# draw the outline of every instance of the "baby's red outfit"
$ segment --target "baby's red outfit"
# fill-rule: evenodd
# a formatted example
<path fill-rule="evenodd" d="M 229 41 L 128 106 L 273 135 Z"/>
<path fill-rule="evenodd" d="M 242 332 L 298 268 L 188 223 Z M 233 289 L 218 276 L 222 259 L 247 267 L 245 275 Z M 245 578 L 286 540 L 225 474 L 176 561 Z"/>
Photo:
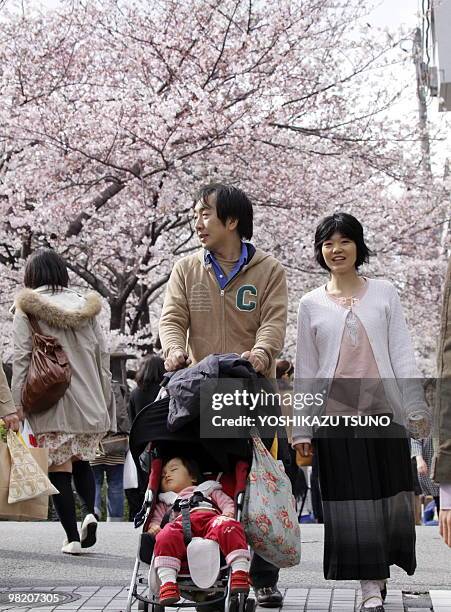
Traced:
<path fill-rule="evenodd" d="M 204 505 L 190 510 L 190 516 L 192 536 L 213 540 L 217 542 L 229 565 L 237 558 L 250 558 L 243 527 L 238 521 L 221 513 L 206 501 Z M 186 556 L 186 551 L 181 516 L 180 514 L 175 520 L 166 524 L 164 528 L 157 534 L 154 551 L 155 559 L 155 567 L 169 567 L 179 571 L 182 561 Z M 175 499 L 189 499 L 195 491 L 203 488 L 205 497 L 210 498 L 219 508 L 222 513 L 233 514 L 234 510 L 233 500 L 222 491 L 218 482 L 211 481 L 211 486 L 209 490 L 206 482 L 200 487 L 192 486 L 182 490 Z M 157 504 L 152 522 L 159 524 L 171 505 L 164 501 L 170 497 L 166 494 L 160 494 L 162 501 Z"/>
<path fill-rule="evenodd" d="M 243 528 L 238 521 L 210 510 L 197 510 L 190 513 L 191 528 L 193 537 L 199 537 L 216 541 L 225 557 L 228 565 L 232 563 L 235 558 L 242 557 L 248 558 L 249 554 Z M 171 567 L 179 571 L 182 561 L 186 555 L 186 547 L 181 519 L 179 518 L 168 524 L 157 534 L 154 552 L 156 556 L 155 567 Z"/>

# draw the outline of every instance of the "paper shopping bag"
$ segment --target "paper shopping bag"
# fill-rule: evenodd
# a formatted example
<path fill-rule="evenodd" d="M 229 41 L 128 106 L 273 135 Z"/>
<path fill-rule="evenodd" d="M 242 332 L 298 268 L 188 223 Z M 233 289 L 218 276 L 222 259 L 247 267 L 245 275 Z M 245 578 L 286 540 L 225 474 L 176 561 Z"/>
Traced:
<path fill-rule="evenodd" d="M 58 490 L 51 483 L 47 476 L 48 468 L 42 469 L 33 456 L 30 448 L 21 443 L 17 435 L 10 429 L 7 435 L 7 444 L 11 458 L 8 500 L 9 504 L 32 499 L 44 495 L 59 494 Z"/>
<path fill-rule="evenodd" d="M 124 465 L 123 480 L 123 486 L 124 490 L 129 489 L 134 489 L 138 488 L 138 477 L 136 465 L 131 454 L 130 450 L 128 449 Z"/>
<path fill-rule="evenodd" d="M 10 452 L 6 443 L 0 442 L 0 519 L 7 519 L 16 521 L 29 520 L 47 520 L 48 514 L 48 495 L 43 495 L 29 500 L 17 502 L 12 504 L 8 503 L 9 488 L 11 465 L 11 459 Z M 41 448 L 30 449 L 34 459 L 44 472 L 47 471 L 48 459 L 48 453 L 47 449 Z"/>

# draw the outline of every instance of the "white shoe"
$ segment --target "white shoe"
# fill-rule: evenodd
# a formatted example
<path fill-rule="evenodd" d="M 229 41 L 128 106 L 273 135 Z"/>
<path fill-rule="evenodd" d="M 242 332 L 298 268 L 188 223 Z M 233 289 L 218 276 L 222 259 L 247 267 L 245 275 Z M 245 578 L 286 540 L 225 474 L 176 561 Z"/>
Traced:
<path fill-rule="evenodd" d="M 96 542 L 96 534 L 98 522 L 93 514 L 88 514 L 84 519 L 81 526 L 81 548 L 87 548 L 92 547 Z"/>
<path fill-rule="evenodd" d="M 70 554 L 74 555 L 78 555 L 82 553 L 81 545 L 80 542 L 76 541 L 68 542 L 68 540 L 63 541 L 63 546 L 61 550 L 62 553 Z"/>
<path fill-rule="evenodd" d="M 220 551 L 218 543 L 215 541 L 198 537 L 193 537 L 187 547 L 186 552 L 190 575 L 195 585 L 202 589 L 207 589 L 212 587 L 218 577 L 220 569 Z"/>

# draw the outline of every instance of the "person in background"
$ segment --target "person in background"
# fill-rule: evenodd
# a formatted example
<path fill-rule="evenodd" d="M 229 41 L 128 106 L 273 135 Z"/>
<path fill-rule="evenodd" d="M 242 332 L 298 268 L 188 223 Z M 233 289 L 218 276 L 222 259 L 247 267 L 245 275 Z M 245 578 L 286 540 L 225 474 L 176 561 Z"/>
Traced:
<path fill-rule="evenodd" d="M 98 520 L 101 516 L 102 500 L 102 489 L 105 478 L 107 486 L 107 522 L 118 522 L 123 521 L 124 511 L 124 501 L 123 474 L 125 458 L 128 447 L 128 435 L 130 426 L 126 404 L 126 395 L 125 390 L 119 381 L 112 380 L 112 398 L 110 406 L 110 414 L 111 422 L 115 425 L 110 433 L 100 442 L 96 457 L 91 463 L 96 483 L 95 506 L 95 514 Z"/>
<path fill-rule="evenodd" d="M 287 395 L 292 395 L 293 389 L 292 376 L 294 372 L 294 366 L 288 359 L 277 359 L 276 364 L 276 379 L 279 392 L 283 398 Z M 292 401 L 290 405 L 287 401 L 283 401 L 281 407 L 282 415 L 289 417 L 293 417 L 293 410 Z M 291 445 L 292 429 L 291 424 L 287 429 L 288 441 Z"/>
<path fill-rule="evenodd" d="M 161 384 L 165 371 L 163 358 L 156 354 L 151 354 L 142 359 L 139 365 L 134 380 L 136 384 L 130 395 L 128 406 L 128 412 L 131 425 L 138 414 L 145 407 L 154 402 L 161 388 Z M 133 520 L 137 512 L 141 509 L 144 499 L 145 492 L 147 487 L 147 475 L 142 468 L 137 466 L 138 488 L 124 490 L 128 501 L 129 511 L 129 521 Z"/>
<path fill-rule="evenodd" d="M 411 447 L 411 453 L 414 471 L 415 492 L 416 498 L 416 504 L 418 498 L 419 512 L 416 505 L 416 518 L 420 517 L 420 521 L 415 524 L 422 524 L 421 515 L 421 497 L 417 497 L 418 495 L 431 496 L 433 497 L 437 513 L 439 516 L 440 507 L 439 486 L 430 477 L 434 453 L 433 448 L 433 440 L 432 435 L 423 440 L 417 440 L 411 439 L 410 443 Z M 434 406 L 436 399 L 436 383 L 435 379 L 430 378 L 424 380 L 423 384 L 425 392 L 426 401 L 430 407 Z"/>
<path fill-rule="evenodd" d="M 131 391 L 128 408 L 130 423 L 133 423 L 136 416 L 144 407 L 154 402 L 161 388 L 161 384 L 165 372 L 164 361 L 158 354 L 153 354 L 145 357 L 140 363 L 135 378 L 136 387 Z"/>
<path fill-rule="evenodd" d="M 11 429 L 18 432 L 20 423 L 19 416 L 15 408 L 14 403 L 1 360 L 0 361 L 0 417 L 3 421 L 7 429 Z"/>
<path fill-rule="evenodd" d="M 298 467 L 296 459 L 297 452 L 291 448 L 290 456 L 290 466 L 284 466 L 290 478 L 295 499 L 299 501 L 300 497 L 304 496 L 305 492 L 308 487 L 307 481 L 308 477 L 308 467 Z M 311 463 L 310 482 L 310 490 L 312 510 L 314 517 L 318 523 L 323 523 L 322 504 L 318 476 L 317 457 L 313 456 Z M 291 361 L 284 359 L 278 359 L 276 363 L 276 377 L 279 390 L 282 395 L 287 392 L 293 393 L 293 383 L 292 379 L 294 372 L 294 366 Z M 293 416 L 293 410 L 288 411 L 286 406 L 282 405 L 282 413 L 291 417 Z M 292 426 L 287 429 L 288 440 L 290 447 L 292 443 Z"/>
<path fill-rule="evenodd" d="M 415 516 L 415 525 L 422 525 L 422 496 L 423 494 L 418 477 L 418 473 L 416 459 L 412 455 L 412 443 L 413 439 L 410 439 L 409 442 L 411 453 L 411 461 L 413 482 L 414 488 L 415 504 L 414 508 Z"/>
<path fill-rule="evenodd" d="M 92 547 L 96 541 L 97 520 L 94 515 L 95 481 L 89 461 L 94 459 L 99 442 L 110 428 L 108 409 L 111 395 L 109 357 L 98 319 L 102 306 L 101 298 L 94 292 L 83 296 L 68 287 L 69 281 L 67 267 L 63 258 L 52 249 L 40 249 L 32 254 L 27 261 L 24 274 L 24 289 L 16 296 L 13 329 L 14 350 L 12 392 L 16 408 L 22 413 L 22 392 L 27 376 L 32 354 L 32 332 L 28 315 L 34 315 L 44 335 L 56 337 L 68 357 L 72 373 L 70 385 L 61 399 L 49 409 L 39 413 L 26 415 L 39 446 L 49 450 L 49 478 L 60 493 L 52 496 L 52 500 L 67 537 L 61 550 L 67 554 L 80 554 L 83 548 Z M 88 511 L 78 532 L 74 497 L 72 489 L 72 476 L 77 491 Z"/>
<path fill-rule="evenodd" d="M 447 545 L 451 548 L 451 257 L 448 262 L 448 267 L 444 290 L 440 334 L 437 356 L 437 380 L 436 403 L 435 432 L 437 439 L 437 452 L 433 462 L 432 479 L 440 484 L 440 503 L 439 526 L 440 534 Z"/>
<path fill-rule="evenodd" d="M 440 511 L 440 497 L 439 486 L 433 482 L 430 476 L 430 472 L 433 458 L 433 445 L 432 436 L 430 436 L 426 439 L 422 440 L 411 440 L 411 454 L 415 461 L 419 485 L 423 495 L 433 497 L 438 515 Z"/>
<path fill-rule="evenodd" d="M 287 450 L 287 456 L 284 462 L 284 468 L 290 480 L 292 487 L 292 491 L 297 504 L 301 503 L 301 499 L 305 499 L 308 488 L 305 471 L 296 464 L 296 451 L 291 447 L 292 437 L 292 425 L 286 427 L 287 439 L 288 443 Z M 279 392 L 282 399 L 281 406 L 282 415 L 293 418 L 293 388 L 292 377 L 294 370 L 292 362 L 286 359 L 277 359 L 276 364 L 276 380 Z M 279 444 L 285 440 L 278 440 Z M 287 400 L 290 395 L 291 401 Z"/>

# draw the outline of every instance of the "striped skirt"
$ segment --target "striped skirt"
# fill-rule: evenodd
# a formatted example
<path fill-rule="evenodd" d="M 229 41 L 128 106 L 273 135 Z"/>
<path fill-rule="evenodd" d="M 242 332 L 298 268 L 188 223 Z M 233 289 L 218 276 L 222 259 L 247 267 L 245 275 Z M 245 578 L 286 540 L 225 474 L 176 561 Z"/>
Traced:
<path fill-rule="evenodd" d="M 413 480 L 408 440 L 403 426 L 392 423 L 388 427 L 372 428 L 370 433 L 363 428 L 320 428 L 315 435 L 314 446 L 318 455 L 319 475 L 323 503 L 325 534 L 324 563 L 324 575 L 326 579 L 339 580 L 359 579 L 364 580 L 381 579 L 390 577 L 390 565 L 394 564 L 404 569 L 411 576 L 416 569 L 415 546 L 415 526 Z"/>

